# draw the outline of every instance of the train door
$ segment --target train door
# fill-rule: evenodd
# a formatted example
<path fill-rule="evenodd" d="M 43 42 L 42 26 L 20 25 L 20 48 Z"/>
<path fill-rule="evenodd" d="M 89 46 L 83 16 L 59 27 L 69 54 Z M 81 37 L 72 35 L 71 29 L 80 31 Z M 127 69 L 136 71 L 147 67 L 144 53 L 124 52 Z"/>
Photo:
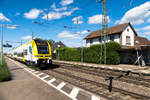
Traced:
<path fill-rule="evenodd" d="M 22 57 L 24 57 L 22 59 L 24 63 L 25 60 L 25 50 L 23 49 Z"/>
<path fill-rule="evenodd" d="M 29 57 L 30 61 L 33 61 L 33 55 L 32 48 L 33 47 L 29 46 Z"/>

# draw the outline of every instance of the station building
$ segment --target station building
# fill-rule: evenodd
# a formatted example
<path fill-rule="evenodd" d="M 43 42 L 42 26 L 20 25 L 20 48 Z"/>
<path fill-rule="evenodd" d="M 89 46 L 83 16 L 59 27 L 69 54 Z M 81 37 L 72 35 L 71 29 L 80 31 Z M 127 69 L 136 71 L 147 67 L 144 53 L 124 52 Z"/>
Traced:
<path fill-rule="evenodd" d="M 108 28 L 107 31 L 106 42 L 114 41 L 118 43 L 122 46 L 122 49 L 118 52 L 120 52 L 121 59 L 121 63 L 129 63 L 134 64 L 132 63 L 137 63 L 138 59 L 140 59 L 140 61 L 141 65 L 150 64 L 150 42 L 147 38 L 138 36 L 138 35 L 135 30 L 131 24 L 132 23 L 125 23 L 123 24 L 122 24 Z M 92 45 L 99 44 L 104 42 L 102 37 L 103 31 L 103 29 L 100 30 L 91 32 L 90 34 L 85 37 L 86 42 L 86 46 L 89 47 Z"/>

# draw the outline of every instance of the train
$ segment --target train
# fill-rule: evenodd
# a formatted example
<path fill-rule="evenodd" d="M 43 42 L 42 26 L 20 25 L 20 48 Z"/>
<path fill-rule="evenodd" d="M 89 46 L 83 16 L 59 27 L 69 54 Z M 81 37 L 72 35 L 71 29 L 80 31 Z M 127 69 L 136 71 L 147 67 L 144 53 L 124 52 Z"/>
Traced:
<path fill-rule="evenodd" d="M 11 58 L 12 58 L 25 63 L 30 65 L 34 65 L 38 66 L 43 67 L 46 65 L 52 65 L 52 53 L 50 44 L 45 40 L 39 39 L 34 39 L 25 44 L 19 46 L 19 47 L 12 49 L 12 52 L 11 50 L 9 56 L 11 56 Z"/>

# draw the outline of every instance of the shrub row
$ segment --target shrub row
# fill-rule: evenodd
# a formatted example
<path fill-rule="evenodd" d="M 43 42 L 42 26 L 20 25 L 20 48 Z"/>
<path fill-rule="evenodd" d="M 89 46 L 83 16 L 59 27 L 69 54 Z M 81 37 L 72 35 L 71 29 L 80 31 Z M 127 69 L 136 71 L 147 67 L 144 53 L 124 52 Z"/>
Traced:
<path fill-rule="evenodd" d="M 83 60 L 84 62 L 93 63 L 97 63 L 97 64 L 101 62 L 104 63 L 104 57 L 101 56 L 104 52 L 101 53 L 101 50 L 105 51 L 104 50 L 100 48 L 103 48 L 104 45 L 98 44 L 100 45 L 91 45 L 93 46 L 83 48 Z M 81 48 L 80 50 L 75 48 L 64 47 L 62 48 L 57 49 L 57 59 L 61 60 L 72 61 L 81 61 Z M 110 42 L 106 43 L 106 52 L 107 50 L 106 56 L 106 60 L 107 64 L 119 64 L 120 62 L 120 56 L 118 52 L 117 52 L 120 48 L 121 50 L 121 48 L 120 44 L 119 44 L 115 42 Z"/>
<path fill-rule="evenodd" d="M 57 59 L 61 60 L 72 61 L 80 61 L 80 50 L 75 49 L 77 48 L 62 47 L 62 48 L 57 49 Z"/>
<path fill-rule="evenodd" d="M 4 59 L 2 60 L 2 64 L 0 64 L 0 82 L 5 81 L 7 81 L 11 79 L 11 75 L 6 63 Z M 1 62 L 1 61 L 0 60 L 0 62 Z"/>

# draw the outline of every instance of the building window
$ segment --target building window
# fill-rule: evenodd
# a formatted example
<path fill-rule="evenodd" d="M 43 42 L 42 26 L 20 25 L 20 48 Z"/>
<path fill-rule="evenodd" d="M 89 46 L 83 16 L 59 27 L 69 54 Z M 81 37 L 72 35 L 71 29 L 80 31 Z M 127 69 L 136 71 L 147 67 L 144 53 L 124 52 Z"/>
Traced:
<path fill-rule="evenodd" d="M 110 35 L 110 40 L 113 41 L 114 41 L 114 35 Z"/>
<path fill-rule="evenodd" d="M 126 45 L 131 45 L 131 40 L 130 36 L 126 36 Z"/>
<path fill-rule="evenodd" d="M 90 39 L 90 44 L 94 43 L 93 42 L 93 39 Z"/>
<path fill-rule="evenodd" d="M 102 42 L 102 38 L 100 36 L 99 40 L 100 44 Z"/>
<path fill-rule="evenodd" d="M 129 29 L 127 29 L 127 32 L 129 32 Z"/>

